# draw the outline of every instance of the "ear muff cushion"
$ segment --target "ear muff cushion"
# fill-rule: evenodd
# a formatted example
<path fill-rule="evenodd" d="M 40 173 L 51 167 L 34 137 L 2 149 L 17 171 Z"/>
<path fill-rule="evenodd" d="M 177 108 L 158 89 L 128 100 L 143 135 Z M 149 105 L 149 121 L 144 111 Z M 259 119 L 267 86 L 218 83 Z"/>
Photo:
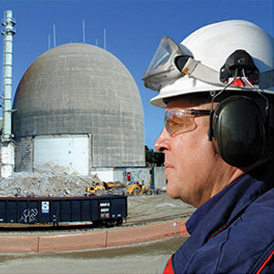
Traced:
<path fill-rule="evenodd" d="M 213 141 L 216 148 L 224 161 L 233 166 L 240 167 L 247 167 L 257 162 L 261 157 L 264 151 L 265 143 L 265 129 L 263 116 L 258 105 L 253 100 L 248 97 L 242 96 L 231 96 L 220 103 L 216 109 L 213 118 Z"/>

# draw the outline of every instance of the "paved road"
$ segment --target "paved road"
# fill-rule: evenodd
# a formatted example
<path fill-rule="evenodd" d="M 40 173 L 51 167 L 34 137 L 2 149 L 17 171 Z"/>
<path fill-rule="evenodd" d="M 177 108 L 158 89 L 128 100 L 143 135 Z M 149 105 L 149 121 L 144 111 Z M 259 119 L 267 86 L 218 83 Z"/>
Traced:
<path fill-rule="evenodd" d="M 114 273 L 125 274 L 158 274 L 162 273 L 164 267 L 169 257 L 183 242 L 186 238 L 181 237 L 177 237 L 167 240 L 141 244 L 117 248 L 99 249 L 82 252 L 73 252 L 49 254 L 0 254 L 0 273 L 7 274 L 66 274 L 88 274 L 92 273 L 101 274 L 110 274 Z"/>

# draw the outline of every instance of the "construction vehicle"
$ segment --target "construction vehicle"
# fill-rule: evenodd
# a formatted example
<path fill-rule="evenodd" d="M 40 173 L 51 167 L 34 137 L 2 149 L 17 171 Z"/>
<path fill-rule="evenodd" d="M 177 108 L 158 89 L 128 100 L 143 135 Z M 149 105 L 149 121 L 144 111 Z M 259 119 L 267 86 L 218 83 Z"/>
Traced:
<path fill-rule="evenodd" d="M 143 194 L 152 195 L 152 190 L 148 187 L 150 186 L 145 185 L 143 180 L 140 180 L 136 182 L 132 182 L 128 185 L 126 193 L 131 195 L 135 195 Z"/>
<path fill-rule="evenodd" d="M 100 196 L 106 194 L 121 195 L 125 194 L 125 189 L 126 185 L 122 184 L 119 182 L 109 182 L 97 181 L 93 181 L 91 186 L 89 187 L 87 187 L 86 192 L 90 193 L 92 195 Z"/>

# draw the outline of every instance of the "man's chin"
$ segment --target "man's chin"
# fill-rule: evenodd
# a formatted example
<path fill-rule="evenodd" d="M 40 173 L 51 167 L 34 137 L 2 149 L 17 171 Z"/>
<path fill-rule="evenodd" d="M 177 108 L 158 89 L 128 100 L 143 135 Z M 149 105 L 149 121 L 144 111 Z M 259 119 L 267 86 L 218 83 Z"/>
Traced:
<path fill-rule="evenodd" d="M 180 199 L 180 197 L 178 197 L 178 192 L 174 190 L 171 186 L 171 185 L 172 184 L 167 182 L 166 189 L 166 191 L 169 197 L 173 199 Z"/>

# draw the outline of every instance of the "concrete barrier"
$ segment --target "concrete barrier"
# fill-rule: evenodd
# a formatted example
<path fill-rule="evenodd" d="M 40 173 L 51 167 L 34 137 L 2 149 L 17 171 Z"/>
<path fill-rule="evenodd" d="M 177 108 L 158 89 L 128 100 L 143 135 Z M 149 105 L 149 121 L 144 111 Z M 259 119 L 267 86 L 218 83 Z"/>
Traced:
<path fill-rule="evenodd" d="M 183 236 L 188 235 L 185 226 L 185 221 L 169 221 L 161 223 L 129 228 L 111 229 L 95 232 L 87 232 L 76 234 L 45 235 L 21 236 L 0 236 L 0 253 L 7 253 L 18 252 L 31 253 L 33 252 L 38 253 L 47 252 L 68 251 L 81 250 L 106 247 L 127 245 L 135 243 L 145 242 L 162 239 L 170 238 L 176 236 Z"/>

